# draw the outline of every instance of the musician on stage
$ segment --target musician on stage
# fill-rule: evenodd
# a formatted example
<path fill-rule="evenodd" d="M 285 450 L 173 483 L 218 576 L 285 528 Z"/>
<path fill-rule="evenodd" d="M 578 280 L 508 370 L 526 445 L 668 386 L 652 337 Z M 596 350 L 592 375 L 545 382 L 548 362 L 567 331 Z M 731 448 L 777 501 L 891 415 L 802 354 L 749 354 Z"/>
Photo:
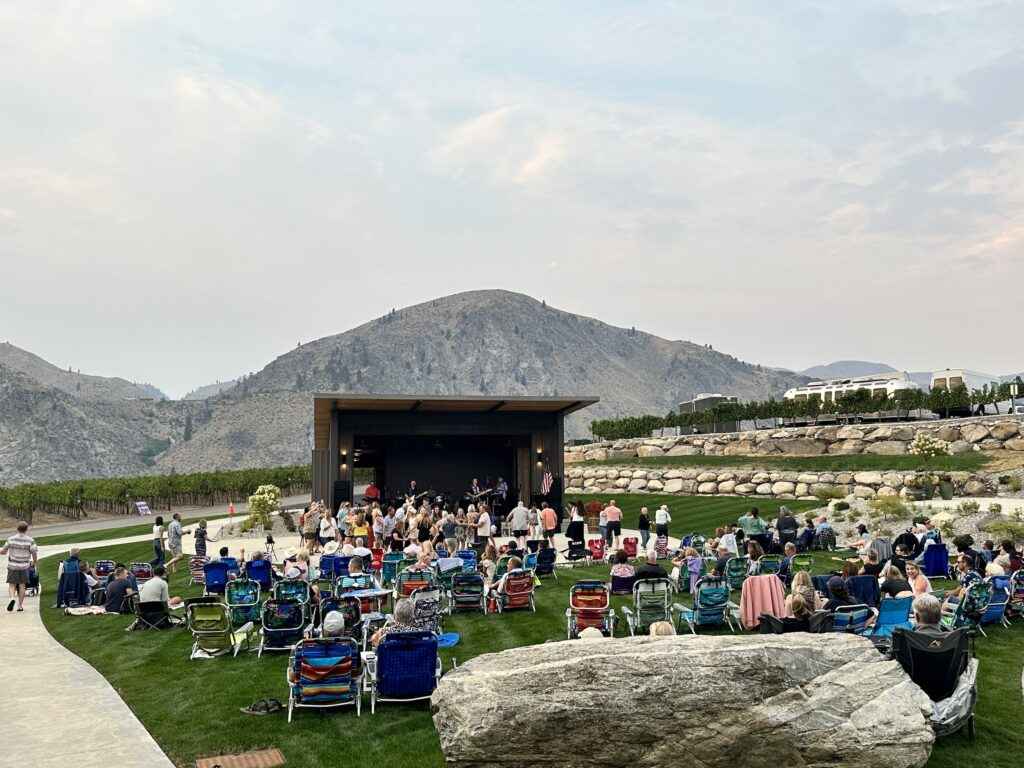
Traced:
<path fill-rule="evenodd" d="M 468 492 L 470 496 L 475 498 L 477 496 L 481 493 L 481 489 L 477 478 L 473 478 Z"/>
<path fill-rule="evenodd" d="M 493 505 L 496 513 L 501 514 L 505 508 L 509 488 L 508 483 L 499 475 L 492 497 Z"/>
<path fill-rule="evenodd" d="M 414 497 L 418 494 L 417 483 L 415 479 L 410 480 L 406 496 Z"/>

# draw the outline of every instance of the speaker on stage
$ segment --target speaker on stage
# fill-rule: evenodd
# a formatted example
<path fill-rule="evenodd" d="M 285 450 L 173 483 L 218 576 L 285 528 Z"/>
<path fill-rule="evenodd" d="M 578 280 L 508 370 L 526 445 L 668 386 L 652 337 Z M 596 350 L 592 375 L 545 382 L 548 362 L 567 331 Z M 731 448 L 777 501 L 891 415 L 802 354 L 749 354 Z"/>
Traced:
<path fill-rule="evenodd" d="M 333 497 L 333 508 L 335 512 L 339 509 L 342 502 L 352 501 L 352 483 L 348 480 L 338 480 L 334 482 Z"/>

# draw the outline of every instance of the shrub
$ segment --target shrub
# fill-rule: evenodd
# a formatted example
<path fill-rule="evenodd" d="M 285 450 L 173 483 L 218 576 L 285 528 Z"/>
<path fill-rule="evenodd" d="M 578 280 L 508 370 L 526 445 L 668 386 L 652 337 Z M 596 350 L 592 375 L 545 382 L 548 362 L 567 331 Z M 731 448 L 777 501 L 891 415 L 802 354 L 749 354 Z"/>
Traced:
<path fill-rule="evenodd" d="M 994 502 L 989 505 L 988 510 L 989 513 L 994 514 L 1001 515 L 1002 511 L 1002 505 L 998 503 Z"/>
<path fill-rule="evenodd" d="M 1012 492 L 1017 493 L 1021 491 L 1022 487 L 1022 479 L 1018 476 L 1012 476 L 1009 482 L 1009 487 Z"/>
<path fill-rule="evenodd" d="M 908 453 L 928 458 L 949 455 L 949 443 L 931 436 L 923 432 L 919 432 L 908 447 Z"/>
<path fill-rule="evenodd" d="M 815 498 L 824 505 L 830 501 L 844 498 L 845 494 L 840 488 L 824 488 L 820 489 L 814 493 Z"/>
<path fill-rule="evenodd" d="M 851 509 L 849 503 L 845 501 L 838 501 L 833 507 L 834 512 L 839 512 Z"/>
<path fill-rule="evenodd" d="M 988 524 L 983 529 L 996 540 L 1010 539 L 1015 542 L 1020 541 L 1024 538 L 1024 523 L 1010 521 L 1008 520 L 999 520 Z"/>
<path fill-rule="evenodd" d="M 955 528 L 951 520 L 946 520 L 938 526 L 940 532 L 944 538 L 949 539 L 954 537 L 955 532 Z"/>
<path fill-rule="evenodd" d="M 870 505 L 876 517 L 885 520 L 892 520 L 909 516 L 909 510 L 905 503 L 897 496 L 880 496 L 871 500 Z"/>
<path fill-rule="evenodd" d="M 960 502 L 957 510 L 962 515 L 970 515 L 978 513 L 980 510 L 980 506 L 978 502 L 971 500 Z"/>
<path fill-rule="evenodd" d="M 271 528 L 270 515 L 278 510 L 281 497 L 281 491 L 276 485 L 262 485 L 248 498 L 249 508 L 249 517 L 246 522 L 250 529 L 258 522 L 265 528 Z"/>

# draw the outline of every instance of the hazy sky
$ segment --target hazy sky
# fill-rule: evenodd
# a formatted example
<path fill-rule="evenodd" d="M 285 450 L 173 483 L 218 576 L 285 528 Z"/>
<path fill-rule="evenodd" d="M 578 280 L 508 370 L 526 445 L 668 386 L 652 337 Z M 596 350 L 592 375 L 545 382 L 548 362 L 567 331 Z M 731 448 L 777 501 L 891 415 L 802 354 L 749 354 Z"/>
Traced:
<path fill-rule="evenodd" d="M 151 381 L 176 397 L 198 385 L 252 371 L 303 341 L 337 333 L 391 309 L 457 291 L 491 286 L 523 291 L 559 307 L 665 336 L 706 343 L 750 361 L 797 368 L 841 358 L 876 359 L 912 369 L 963 366 L 1001 374 L 1023 369 L 1024 273 L 1024 3 L 927 0 L 807 2 L 260 2 L 0 2 L 0 338 L 82 371 Z"/>

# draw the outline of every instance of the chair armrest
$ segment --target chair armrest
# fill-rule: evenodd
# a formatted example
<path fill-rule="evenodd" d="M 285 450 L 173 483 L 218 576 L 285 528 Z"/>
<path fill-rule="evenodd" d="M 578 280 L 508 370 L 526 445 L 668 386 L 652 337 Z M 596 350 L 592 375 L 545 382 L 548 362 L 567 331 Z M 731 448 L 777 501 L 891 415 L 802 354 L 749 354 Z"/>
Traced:
<path fill-rule="evenodd" d="M 679 603 L 673 603 L 670 608 L 671 612 L 680 613 L 687 610 L 685 606 Z"/>
<path fill-rule="evenodd" d="M 621 608 L 623 614 L 628 617 L 632 617 L 634 614 L 632 609 L 628 606 L 623 605 Z"/>

